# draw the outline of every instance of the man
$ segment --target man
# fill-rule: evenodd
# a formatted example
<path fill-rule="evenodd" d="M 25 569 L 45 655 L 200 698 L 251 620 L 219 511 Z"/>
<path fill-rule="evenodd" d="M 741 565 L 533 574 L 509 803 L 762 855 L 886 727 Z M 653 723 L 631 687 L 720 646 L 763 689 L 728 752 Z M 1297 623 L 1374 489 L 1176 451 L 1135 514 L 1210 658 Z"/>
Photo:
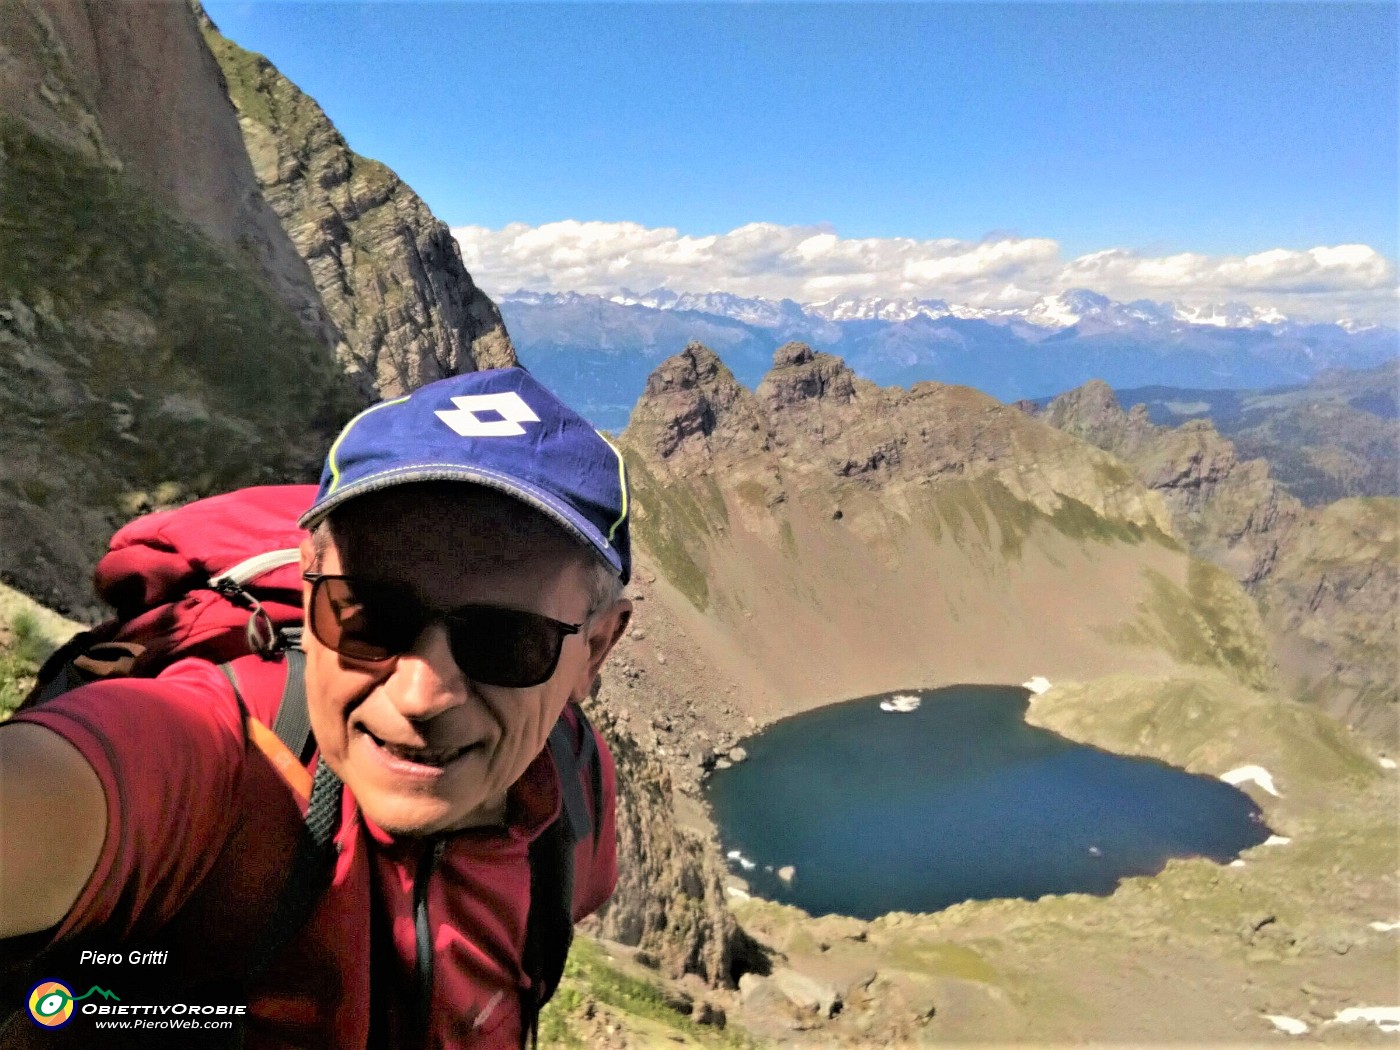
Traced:
<path fill-rule="evenodd" d="M 584 699 L 631 615 L 620 589 L 631 571 L 625 469 L 613 446 L 520 368 L 446 379 L 360 413 L 332 445 L 314 502 L 301 518 L 306 709 L 317 750 L 317 781 L 343 782 L 330 885 L 294 933 L 274 934 L 272 959 L 258 958 L 296 857 L 305 801 L 250 740 L 252 720 L 272 724 L 281 694 L 281 663 L 249 657 L 233 662 L 235 689 L 208 660 L 178 661 L 157 677 L 87 685 L 20 714 L 0 730 L 0 937 L 0 953 L 35 954 L 72 969 L 80 948 L 162 961 L 112 969 L 109 984 L 158 990 L 162 982 L 239 991 L 249 1004 L 243 1035 L 252 1047 L 517 1047 L 530 1025 L 530 981 L 523 964 L 534 865 L 530 853 L 572 789 L 546 746 L 557 723 L 579 729 L 569 702 Z M 594 739 L 602 803 L 589 814 L 594 832 L 573 854 L 572 919 L 606 902 L 616 882 L 613 769 L 605 745 Z M 13 1018 L 0 1042 L 23 1042 L 39 1030 Z"/>

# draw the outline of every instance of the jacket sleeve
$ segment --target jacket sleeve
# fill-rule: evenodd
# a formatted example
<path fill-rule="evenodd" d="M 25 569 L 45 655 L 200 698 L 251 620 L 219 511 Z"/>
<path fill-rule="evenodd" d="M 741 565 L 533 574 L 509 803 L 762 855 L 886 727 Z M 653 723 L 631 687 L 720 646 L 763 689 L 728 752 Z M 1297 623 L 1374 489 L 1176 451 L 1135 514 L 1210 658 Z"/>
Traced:
<path fill-rule="evenodd" d="M 107 835 L 94 872 L 66 918 L 54 932 L 54 942 L 97 932 L 114 943 L 140 937 L 165 926 L 206 876 L 231 831 L 236 810 L 228 801 L 237 796 L 245 770 L 243 725 L 239 706 L 213 664 L 182 660 L 156 679 L 123 679 L 87 685 L 15 716 L 15 721 L 39 724 L 61 736 L 76 748 L 97 774 L 106 798 Z M 61 827 L 61 814 L 54 814 L 56 829 Z"/>

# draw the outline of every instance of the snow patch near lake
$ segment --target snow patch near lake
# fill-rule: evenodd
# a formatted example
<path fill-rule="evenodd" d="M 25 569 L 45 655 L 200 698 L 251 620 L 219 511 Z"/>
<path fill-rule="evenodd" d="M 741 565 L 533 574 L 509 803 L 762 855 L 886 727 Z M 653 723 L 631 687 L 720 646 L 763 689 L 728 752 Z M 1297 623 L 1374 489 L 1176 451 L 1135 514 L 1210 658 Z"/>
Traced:
<path fill-rule="evenodd" d="M 1236 786 L 1248 782 L 1252 782 L 1275 797 L 1281 797 L 1280 793 L 1276 790 L 1272 776 L 1264 767 L 1255 765 L 1239 767 L 1221 775 L 1219 779 L 1228 784 Z"/>
<path fill-rule="evenodd" d="M 1328 1024 L 1348 1024 L 1358 1022 L 1371 1022 L 1376 1024 L 1382 1032 L 1400 1032 L 1400 1007 L 1356 1007 L 1341 1010 Z"/>
<path fill-rule="evenodd" d="M 730 850 L 726 855 L 728 859 L 735 862 L 745 871 L 751 871 L 756 867 L 756 863 L 742 855 L 741 850 Z"/>
<path fill-rule="evenodd" d="M 1034 676 L 1027 681 L 1022 683 L 1022 687 L 1028 690 L 1035 695 L 1040 695 L 1046 692 L 1051 688 L 1051 684 L 1048 679 L 1042 676 Z"/>
<path fill-rule="evenodd" d="M 1282 1015 L 1264 1015 L 1265 1019 L 1269 1021 L 1278 1029 L 1292 1035 L 1300 1035 L 1306 1033 L 1309 1027 L 1306 1023 L 1298 1019 Z"/>
<path fill-rule="evenodd" d="M 913 694 L 899 694 L 890 699 L 880 701 L 880 709 L 887 712 L 908 713 L 918 709 L 921 704 L 921 698 Z"/>
<path fill-rule="evenodd" d="M 1291 844 L 1292 838 L 1278 835 L 1270 835 L 1270 837 L 1262 844 L 1268 846 Z"/>

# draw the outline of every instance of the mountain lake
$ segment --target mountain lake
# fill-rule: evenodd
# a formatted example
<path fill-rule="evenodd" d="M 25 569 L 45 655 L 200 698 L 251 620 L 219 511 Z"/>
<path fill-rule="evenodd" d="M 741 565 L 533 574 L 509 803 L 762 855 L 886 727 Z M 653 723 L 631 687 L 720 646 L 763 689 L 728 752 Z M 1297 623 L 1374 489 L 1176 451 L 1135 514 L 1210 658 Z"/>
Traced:
<path fill-rule="evenodd" d="M 1031 693 L 1019 687 L 959 686 L 936 690 L 893 693 L 844 702 L 780 721 L 742 743 L 748 759 L 712 773 L 706 791 L 731 869 L 758 896 L 798 906 L 814 916 L 833 912 L 868 919 L 892 911 L 931 912 L 967 899 L 1028 898 L 1071 892 L 1109 894 L 1124 877 L 1156 874 L 1170 857 L 1205 856 L 1224 863 L 1271 834 L 1256 806 L 1245 793 L 1215 778 L 1191 774 L 1157 761 L 1124 757 L 1072 742 L 1023 721 Z M 777 874 L 790 865 L 790 882 Z"/>

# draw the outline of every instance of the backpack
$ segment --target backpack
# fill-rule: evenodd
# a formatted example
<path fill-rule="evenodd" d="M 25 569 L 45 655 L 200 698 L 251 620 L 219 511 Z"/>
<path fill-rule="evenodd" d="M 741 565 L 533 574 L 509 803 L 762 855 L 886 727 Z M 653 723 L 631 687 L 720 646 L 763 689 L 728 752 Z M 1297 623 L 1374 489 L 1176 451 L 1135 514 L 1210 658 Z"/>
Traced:
<path fill-rule="evenodd" d="M 286 886 L 274 905 L 269 932 L 255 948 L 248 978 L 254 980 L 309 919 L 332 876 L 343 786 L 333 772 L 320 760 L 310 776 L 305 768 L 314 750 L 307 709 L 305 658 L 300 648 L 302 612 L 298 546 L 304 534 L 295 522 L 315 496 L 315 486 L 262 486 L 235 491 L 136 519 L 116 532 L 95 573 L 96 594 L 115 609 L 115 617 L 69 641 L 47 660 L 21 710 L 34 707 L 83 684 L 116 676 L 152 677 L 179 658 L 198 657 L 217 663 L 246 714 L 243 690 L 232 661 L 253 654 L 287 663 L 283 694 L 271 729 L 246 716 L 248 738 L 309 801 Z M 594 732 L 578 706 L 572 703 L 574 725 L 563 715 L 548 736 L 563 795 L 560 815 L 533 841 L 529 849 L 530 901 L 522 966 L 531 988 L 521 993 L 522 1045 L 537 1044 L 539 1011 L 557 989 L 571 944 L 575 844 L 593 833 L 591 813 L 601 813 L 603 792 Z M 585 771 L 592 789 L 591 812 L 580 781 Z M 422 1002 L 418 1022 L 426 1025 L 427 1002 Z"/>

